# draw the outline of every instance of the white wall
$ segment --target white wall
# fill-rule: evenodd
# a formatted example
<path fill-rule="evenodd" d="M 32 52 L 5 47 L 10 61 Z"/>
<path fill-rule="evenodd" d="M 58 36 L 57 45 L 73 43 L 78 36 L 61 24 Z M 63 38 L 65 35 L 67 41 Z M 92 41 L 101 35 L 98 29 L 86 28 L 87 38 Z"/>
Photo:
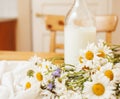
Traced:
<path fill-rule="evenodd" d="M 118 16 L 119 20 L 118 21 L 118 25 L 116 31 L 113 33 L 112 38 L 113 40 L 111 41 L 115 44 L 120 44 L 120 0 L 113 0 L 113 5 L 112 3 L 113 7 L 113 13 Z"/>
<path fill-rule="evenodd" d="M 0 0 L 0 18 L 6 17 L 10 17 L 8 18 L 13 17 L 11 18 L 16 17 L 17 17 L 17 0 Z"/>

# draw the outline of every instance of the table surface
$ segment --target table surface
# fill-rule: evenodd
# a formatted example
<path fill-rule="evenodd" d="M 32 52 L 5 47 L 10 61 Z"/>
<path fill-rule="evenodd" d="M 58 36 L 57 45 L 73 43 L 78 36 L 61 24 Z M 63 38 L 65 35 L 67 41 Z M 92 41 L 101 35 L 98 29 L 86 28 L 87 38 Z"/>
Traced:
<path fill-rule="evenodd" d="M 0 51 L 0 60 L 6 60 L 13 61 L 17 61 L 28 60 L 35 55 L 42 58 L 43 59 L 56 59 L 55 62 L 56 63 L 60 63 L 60 64 L 64 62 L 64 57 L 63 53 L 48 53 L 50 52 L 47 53 L 43 52 L 45 53 L 40 52 L 42 53 L 38 52 L 26 52 L 12 51 Z"/>

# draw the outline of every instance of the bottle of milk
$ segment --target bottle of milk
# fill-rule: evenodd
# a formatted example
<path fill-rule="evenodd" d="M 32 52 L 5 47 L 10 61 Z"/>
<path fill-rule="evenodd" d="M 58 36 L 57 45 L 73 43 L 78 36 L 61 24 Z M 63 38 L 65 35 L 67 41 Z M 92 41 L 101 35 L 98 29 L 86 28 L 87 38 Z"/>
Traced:
<path fill-rule="evenodd" d="M 77 65 L 79 61 L 79 53 L 80 49 L 82 49 L 86 48 L 87 44 L 90 43 L 95 42 L 96 40 L 96 33 L 95 20 L 93 16 L 89 11 L 86 4 L 85 0 L 75 0 L 74 3 L 74 4 L 66 17 L 64 31 L 64 55 L 65 63 L 68 64 Z"/>

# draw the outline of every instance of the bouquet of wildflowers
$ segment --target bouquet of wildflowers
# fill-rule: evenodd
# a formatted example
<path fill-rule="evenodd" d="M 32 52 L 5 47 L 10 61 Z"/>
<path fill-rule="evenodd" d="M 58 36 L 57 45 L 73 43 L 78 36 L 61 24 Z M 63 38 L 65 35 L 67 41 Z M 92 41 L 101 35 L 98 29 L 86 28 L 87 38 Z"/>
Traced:
<path fill-rule="evenodd" d="M 78 60 L 78 65 L 74 66 L 74 65 L 67 64 L 63 64 L 57 65 L 52 63 L 52 61 L 42 59 L 36 56 L 32 57 L 29 62 L 30 62 L 30 66 L 27 66 L 25 70 L 24 75 L 21 76 L 23 77 L 17 77 L 16 84 L 17 84 L 16 91 L 17 89 L 15 99 L 19 99 L 21 98 L 16 98 L 21 95 L 27 97 L 23 99 L 27 99 L 38 99 L 87 99 L 120 99 L 120 58 L 118 53 L 117 52 L 120 48 L 116 46 L 108 46 L 105 42 L 101 41 L 100 40 L 97 44 L 91 43 L 93 44 L 88 44 L 87 48 L 83 50 L 80 50 L 80 52 Z M 22 78 L 21 80 L 19 79 Z"/>

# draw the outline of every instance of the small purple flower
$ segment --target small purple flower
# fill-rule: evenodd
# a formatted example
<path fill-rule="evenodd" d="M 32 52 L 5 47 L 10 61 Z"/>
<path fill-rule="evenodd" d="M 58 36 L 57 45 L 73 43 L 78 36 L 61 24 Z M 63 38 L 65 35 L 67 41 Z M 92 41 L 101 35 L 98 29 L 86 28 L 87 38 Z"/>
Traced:
<path fill-rule="evenodd" d="M 54 87 L 53 83 L 49 83 L 47 87 L 48 90 L 52 90 Z"/>
<path fill-rule="evenodd" d="M 60 77 L 61 71 L 61 70 L 62 69 L 58 68 L 51 74 L 55 77 Z"/>

